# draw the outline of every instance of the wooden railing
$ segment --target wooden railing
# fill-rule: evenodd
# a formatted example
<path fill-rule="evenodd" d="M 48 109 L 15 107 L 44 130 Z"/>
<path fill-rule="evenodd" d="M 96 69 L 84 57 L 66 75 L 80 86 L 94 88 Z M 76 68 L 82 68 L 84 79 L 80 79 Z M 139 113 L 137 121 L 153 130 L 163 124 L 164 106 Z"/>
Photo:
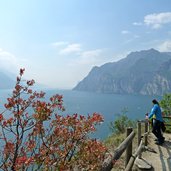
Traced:
<path fill-rule="evenodd" d="M 135 153 L 132 154 L 132 148 L 133 140 L 135 136 L 135 131 L 131 128 L 127 128 L 126 138 L 110 156 L 104 161 L 103 166 L 101 170 L 102 171 L 109 171 L 112 169 L 115 162 L 116 161 L 120 158 L 124 151 L 126 151 L 125 158 L 125 171 L 130 171 L 132 168 L 135 160 L 137 156 L 141 157 L 142 150 L 144 149 L 144 146 L 147 146 L 147 138 L 149 129 L 148 128 L 148 122 L 145 120 L 141 121 L 138 121 L 137 124 L 138 129 L 137 134 L 137 140 L 138 138 L 137 146 L 138 146 L 135 152 Z M 141 125 L 145 123 L 144 132 L 142 135 L 142 129 Z"/>

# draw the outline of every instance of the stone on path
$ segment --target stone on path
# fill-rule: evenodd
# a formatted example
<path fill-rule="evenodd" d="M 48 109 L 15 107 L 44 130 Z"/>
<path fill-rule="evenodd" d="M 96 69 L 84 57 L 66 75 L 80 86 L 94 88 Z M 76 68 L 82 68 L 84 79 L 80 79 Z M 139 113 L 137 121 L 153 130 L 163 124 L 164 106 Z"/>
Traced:
<path fill-rule="evenodd" d="M 136 158 L 135 163 L 135 164 L 141 171 L 142 169 L 145 170 L 143 169 L 147 170 L 151 170 L 152 167 L 153 166 L 144 159 L 142 158 Z"/>

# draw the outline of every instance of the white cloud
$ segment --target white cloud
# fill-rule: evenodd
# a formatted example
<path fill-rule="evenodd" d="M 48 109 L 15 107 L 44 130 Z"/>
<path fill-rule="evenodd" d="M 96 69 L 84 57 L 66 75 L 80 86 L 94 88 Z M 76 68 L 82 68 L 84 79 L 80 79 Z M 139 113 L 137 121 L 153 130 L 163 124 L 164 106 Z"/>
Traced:
<path fill-rule="evenodd" d="M 150 26 L 154 29 L 158 29 L 160 28 L 165 24 L 171 23 L 171 12 L 166 12 L 164 13 L 158 13 L 157 15 L 157 13 L 146 15 L 144 18 L 144 23 L 149 26 Z"/>
<path fill-rule="evenodd" d="M 97 49 L 95 50 L 86 51 L 82 52 L 82 53 L 80 57 L 81 57 L 79 61 L 77 61 L 81 64 L 87 64 L 91 66 L 98 65 L 102 63 L 102 60 L 104 63 L 103 58 L 101 58 L 102 51 L 101 49 Z"/>
<path fill-rule="evenodd" d="M 78 80 L 82 80 L 94 66 L 99 66 L 107 62 L 105 57 L 103 53 L 104 53 L 104 49 L 96 49 L 92 50 L 89 50 L 80 52 L 80 53 L 77 57 L 73 59 L 68 62 L 67 66 L 64 72 L 68 72 L 67 73 L 66 75 L 68 76 L 67 80 L 71 80 L 69 81 L 73 84 L 70 84 L 70 87 L 74 87 L 78 82 Z M 73 75 L 74 75 L 74 77 L 70 76 Z"/>
<path fill-rule="evenodd" d="M 11 53 L 2 49 L 0 49 L 0 68 L 7 70 L 14 73 L 18 70 L 19 66 L 17 58 Z"/>
<path fill-rule="evenodd" d="M 140 36 L 138 35 L 131 35 L 133 36 L 129 39 L 126 39 L 124 43 L 124 44 L 128 44 L 140 38 Z"/>
<path fill-rule="evenodd" d="M 91 67 L 95 65 L 98 65 L 104 63 L 104 60 L 102 56 L 103 50 L 101 49 L 96 49 L 94 50 L 84 51 L 80 53 L 78 57 L 76 59 L 72 60 L 70 64 L 69 65 L 73 66 L 77 65 L 75 66 L 84 66 L 86 65 Z"/>
<path fill-rule="evenodd" d="M 79 44 L 74 43 L 76 44 L 72 44 L 66 45 L 68 46 L 60 50 L 59 54 L 63 55 L 67 55 L 73 53 L 77 53 L 83 50 L 81 50 L 81 45 Z"/>
<path fill-rule="evenodd" d="M 171 40 L 167 40 L 169 41 L 166 41 L 159 45 L 157 49 L 162 52 L 167 52 L 171 51 Z"/>
<path fill-rule="evenodd" d="M 92 57 L 96 57 L 100 55 L 102 51 L 101 49 L 97 49 L 95 50 L 91 50 L 82 52 L 81 56 L 84 57 L 89 57 L 87 58 Z"/>
<path fill-rule="evenodd" d="M 94 49 L 88 50 L 90 49 L 86 49 L 79 43 L 70 43 L 66 44 L 62 43 L 57 43 L 58 57 L 60 57 L 60 61 L 61 65 L 57 67 L 51 67 L 52 72 L 58 73 L 59 71 L 64 74 L 58 76 L 59 80 L 60 78 L 60 83 L 50 84 L 49 85 L 56 87 L 70 88 L 76 85 L 78 81 L 78 80 L 82 80 L 88 73 L 92 68 L 94 66 L 99 66 L 109 61 L 107 57 L 107 55 L 104 55 L 106 49 Z M 53 80 L 49 80 L 52 78 L 48 78 L 45 80 L 49 82 L 53 82 Z M 58 46 L 58 45 L 62 45 L 63 46 Z M 62 55 L 66 55 L 66 57 L 64 56 Z M 71 76 L 75 75 L 74 76 L 74 77 Z"/>
<path fill-rule="evenodd" d="M 122 32 L 121 30 L 121 34 L 127 34 L 131 33 L 127 30 L 123 30 Z"/>
<path fill-rule="evenodd" d="M 144 24 L 140 22 L 139 22 L 134 22 L 133 25 L 138 26 L 140 26 Z"/>

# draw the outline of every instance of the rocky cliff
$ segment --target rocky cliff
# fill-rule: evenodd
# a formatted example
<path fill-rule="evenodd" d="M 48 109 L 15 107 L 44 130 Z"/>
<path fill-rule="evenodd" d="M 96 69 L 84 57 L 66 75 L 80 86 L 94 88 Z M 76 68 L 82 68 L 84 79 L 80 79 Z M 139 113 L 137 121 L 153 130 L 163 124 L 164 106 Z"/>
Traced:
<path fill-rule="evenodd" d="M 109 93 L 132 94 L 155 95 L 162 95 L 165 93 L 171 92 L 171 57 L 170 53 L 163 53 L 158 51 L 154 49 L 146 50 L 136 52 L 132 52 L 125 58 L 117 62 L 107 63 L 99 67 L 94 67 L 86 77 L 73 88 L 73 90 L 86 91 L 98 92 L 105 93 Z"/>

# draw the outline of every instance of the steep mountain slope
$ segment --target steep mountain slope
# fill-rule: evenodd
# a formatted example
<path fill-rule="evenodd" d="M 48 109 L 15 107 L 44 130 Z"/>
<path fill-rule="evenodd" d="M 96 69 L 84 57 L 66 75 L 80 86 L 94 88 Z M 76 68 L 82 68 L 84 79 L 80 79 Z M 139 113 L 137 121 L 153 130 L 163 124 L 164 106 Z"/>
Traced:
<path fill-rule="evenodd" d="M 74 90 L 89 91 L 107 93 L 136 94 L 153 95 L 161 95 L 170 91 L 171 91 L 171 57 L 170 53 L 162 53 L 154 49 L 145 50 L 138 52 L 134 52 L 130 53 L 127 57 L 117 62 L 103 64 L 101 67 L 94 67 L 90 72 L 87 77 L 86 77 L 72 89 Z"/>
<path fill-rule="evenodd" d="M 0 72 L 0 89 L 6 89 L 13 88 L 15 84 L 15 81 L 11 79 L 8 75 L 1 71 Z"/>

